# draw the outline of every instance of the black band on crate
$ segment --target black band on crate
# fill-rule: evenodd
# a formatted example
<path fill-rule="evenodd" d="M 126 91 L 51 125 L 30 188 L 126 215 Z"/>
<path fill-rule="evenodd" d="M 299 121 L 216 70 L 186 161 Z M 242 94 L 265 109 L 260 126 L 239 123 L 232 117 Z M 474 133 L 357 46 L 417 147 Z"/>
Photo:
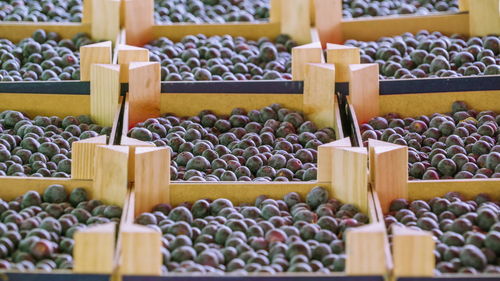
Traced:
<path fill-rule="evenodd" d="M 34 82 L 0 82 L 0 94 L 5 93 L 32 94 L 56 94 L 79 95 L 90 95 L 90 82 L 75 81 L 51 82 L 42 82 L 36 81 Z"/>

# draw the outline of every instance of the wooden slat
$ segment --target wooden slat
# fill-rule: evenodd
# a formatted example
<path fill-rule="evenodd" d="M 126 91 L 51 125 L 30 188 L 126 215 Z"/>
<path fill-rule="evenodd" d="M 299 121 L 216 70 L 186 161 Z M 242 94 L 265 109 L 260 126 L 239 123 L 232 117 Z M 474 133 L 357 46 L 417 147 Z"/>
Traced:
<path fill-rule="evenodd" d="M 122 135 L 121 140 L 121 145 L 123 146 L 127 146 L 131 149 L 129 151 L 128 176 L 129 182 L 134 182 L 135 178 L 135 154 L 136 148 L 141 147 L 155 147 L 155 145 L 154 144 L 149 142 L 145 142 L 131 138 L 128 137 L 124 135 Z"/>
<path fill-rule="evenodd" d="M 282 4 L 283 0 L 270 0 L 270 16 L 269 21 L 273 23 L 277 23 L 281 22 L 281 16 Z"/>
<path fill-rule="evenodd" d="M 468 199 L 472 199 L 477 195 L 481 193 L 489 194 L 494 200 L 500 200 L 500 179 L 469 179 L 465 180 L 449 180 L 427 181 L 409 181 L 408 188 L 409 200 L 429 200 L 435 197 L 441 197 L 450 192 L 458 192 L 465 196 Z"/>
<path fill-rule="evenodd" d="M 343 44 L 342 23 L 342 0 L 314 0 L 316 17 L 315 26 L 319 33 L 323 49 L 327 47 L 327 43 Z"/>
<path fill-rule="evenodd" d="M 342 23 L 343 39 L 353 39 L 365 41 L 375 41 L 381 37 L 386 36 L 393 36 L 400 35 L 406 32 L 415 33 L 421 30 L 439 31 L 446 35 L 450 35 L 457 33 L 465 35 L 469 35 L 469 15 L 466 13 L 462 14 L 445 14 L 420 16 L 410 15 L 406 16 L 402 15 L 395 17 L 394 16 L 380 17 L 364 18 L 345 20 Z"/>
<path fill-rule="evenodd" d="M 170 150 L 167 148 L 151 148 L 137 147 L 135 153 L 135 210 L 134 215 L 138 217 L 139 213 L 152 211 L 150 207 L 161 203 L 170 203 L 170 191 L 169 187 L 170 181 Z"/>
<path fill-rule="evenodd" d="M 80 48 L 80 81 L 90 81 L 91 77 L 91 68 L 93 64 L 112 64 L 112 41 L 108 41 L 84 46 Z"/>
<path fill-rule="evenodd" d="M 84 23 L 91 24 L 92 20 L 92 4 L 93 0 L 83 0 L 83 6 L 82 23 Z"/>
<path fill-rule="evenodd" d="M 287 0 L 281 8 L 282 15 L 281 16 L 281 32 L 285 34 L 289 34 L 295 40 L 300 44 L 305 44 L 311 42 L 310 31 L 310 24 L 311 20 L 310 13 L 310 4 L 308 0 Z"/>
<path fill-rule="evenodd" d="M 34 32 L 39 29 L 43 29 L 47 32 L 55 32 L 59 34 L 62 38 L 70 39 L 78 33 L 82 32 L 90 34 L 91 28 L 90 24 L 72 23 L 60 23 L 54 22 L 38 23 L 34 24 L 30 22 L 0 22 L 0 37 L 3 39 L 8 39 L 14 42 L 17 42 L 28 37 L 31 37 Z"/>
<path fill-rule="evenodd" d="M 332 156 L 333 148 L 336 147 L 351 147 L 351 143 L 350 138 L 344 138 L 333 142 L 319 146 L 318 148 L 317 175 L 318 182 L 322 183 L 326 182 L 327 183 L 331 183 L 332 179 L 332 160 L 333 160 Z"/>
<path fill-rule="evenodd" d="M 469 1 L 469 5 L 470 35 L 475 36 L 485 36 L 500 33 L 500 0 L 472 0 L 474 1 Z"/>
<path fill-rule="evenodd" d="M 133 127 L 136 123 L 141 122 L 149 118 L 154 118 L 160 116 L 160 103 L 161 81 L 160 64 L 157 62 L 131 62 L 129 69 L 129 91 L 128 95 L 129 109 L 129 127 Z"/>
<path fill-rule="evenodd" d="M 392 228 L 393 238 L 394 273 L 395 277 L 431 277 L 434 275 L 435 263 L 435 257 L 434 252 L 436 243 L 434 242 L 432 233 L 408 228 L 396 226 Z"/>
<path fill-rule="evenodd" d="M 458 0 L 459 5 L 459 9 L 461 12 L 465 12 L 469 11 L 469 1 L 471 0 Z"/>
<path fill-rule="evenodd" d="M 97 137 L 91 138 L 75 142 L 72 143 L 72 154 L 71 177 L 74 179 L 86 179 L 90 180 L 93 179 L 94 173 L 94 164 L 95 150 L 98 145 L 106 145 L 106 138 L 108 138 L 104 135 Z"/>
<path fill-rule="evenodd" d="M 374 207 L 376 211 L 377 215 L 377 221 L 382 224 L 383 224 L 385 230 L 386 229 L 387 229 L 384 218 L 384 214 L 381 207 L 379 198 L 377 192 L 372 190 L 371 193 L 373 200 Z M 387 272 L 392 272 L 393 267 L 393 259 L 391 250 L 389 240 L 387 233 L 386 232 L 385 239 L 384 238 L 385 242 L 384 250 L 386 258 L 387 264 Z"/>
<path fill-rule="evenodd" d="M 149 51 L 146 49 L 122 44 L 117 47 L 118 51 L 118 59 L 117 61 L 121 68 L 121 73 L 120 82 L 125 83 L 129 82 L 129 64 L 132 62 L 149 62 Z"/>
<path fill-rule="evenodd" d="M 292 48 L 292 74 L 293 80 L 298 81 L 304 80 L 306 73 L 306 64 L 311 63 L 324 63 L 323 55 L 323 51 L 319 42 L 312 43 Z"/>
<path fill-rule="evenodd" d="M 92 13 L 91 34 L 94 39 L 103 40 L 108 40 L 115 41 L 120 31 L 120 10 L 121 0 L 93 0 L 92 5 Z"/>
<path fill-rule="evenodd" d="M 337 101 L 334 110 L 334 114 L 335 116 L 334 121 L 335 119 L 334 129 L 336 133 L 337 139 L 341 139 L 345 137 L 344 135 L 342 121 L 342 115 L 340 111 L 340 107 L 338 103 Z"/>
<path fill-rule="evenodd" d="M 110 223 L 106 224 L 94 226 L 76 232 L 74 237 L 75 243 L 73 252 L 74 262 L 73 273 L 100 274 L 108 274 L 112 273 L 114 265 L 113 262 L 113 258 L 115 250 L 115 231 L 116 227 L 115 223 Z"/>
<path fill-rule="evenodd" d="M 154 19 L 153 15 L 154 11 L 154 0 L 126 0 L 122 3 L 125 5 L 124 11 L 125 23 L 126 40 L 126 44 L 138 46 L 142 46 L 150 41 L 154 38 L 152 29 L 154 24 Z"/>
<path fill-rule="evenodd" d="M 368 210 L 368 169 L 367 164 L 368 158 L 368 154 L 365 148 L 354 148 L 334 147 L 332 154 L 332 189 L 334 193 L 333 197 L 337 198 L 343 202 L 349 202 L 356 205 L 361 211 L 366 213 Z"/>
<path fill-rule="evenodd" d="M 124 225 L 121 232 L 121 248 L 120 269 L 120 273 L 124 275 L 132 275 L 157 276 L 161 274 L 162 257 L 161 252 L 161 233 L 147 227 L 129 224 L 131 225 Z"/>
<path fill-rule="evenodd" d="M 114 120 L 116 107 L 119 102 L 119 97 L 121 93 L 120 76 L 120 65 L 93 64 L 91 72 L 91 108 L 90 110 L 92 119 L 99 124 L 103 126 L 112 126 Z"/>
<path fill-rule="evenodd" d="M 349 65 L 354 64 L 360 64 L 360 51 L 358 48 L 341 45 L 333 44 L 326 44 L 327 62 L 335 65 L 336 69 L 336 82 L 349 82 L 350 77 L 349 72 Z"/>
<path fill-rule="evenodd" d="M 304 85 L 304 100 L 303 111 L 305 115 L 319 127 L 335 127 L 335 106 L 336 102 L 335 89 L 335 66 L 331 64 L 307 64 Z"/>
<path fill-rule="evenodd" d="M 128 177 L 127 173 L 128 169 L 128 160 L 129 148 L 121 146 L 98 146 L 96 149 L 95 159 L 94 182 L 94 192 L 97 198 L 99 198 L 108 204 L 118 204 L 122 205 L 127 195 L 128 183 Z"/>
<path fill-rule="evenodd" d="M 374 117 L 379 116 L 379 71 L 378 64 L 354 64 L 349 66 L 349 95 L 350 101 L 356 111 L 358 122 L 363 123 L 367 122 Z"/>
<path fill-rule="evenodd" d="M 385 239 L 386 231 L 382 223 L 373 223 L 368 225 L 356 228 L 352 228 L 347 231 L 346 246 L 346 274 L 352 276 L 367 276 L 386 275 L 387 263 L 384 250 L 385 246 Z"/>
<path fill-rule="evenodd" d="M 396 145 L 389 143 L 375 142 L 369 142 L 370 152 L 370 173 L 372 177 L 371 181 L 373 188 L 377 191 L 383 212 L 388 212 L 389 210 L 390 204 L 394 199 L 407 198 L 408 194 L 408 147 Z"/>

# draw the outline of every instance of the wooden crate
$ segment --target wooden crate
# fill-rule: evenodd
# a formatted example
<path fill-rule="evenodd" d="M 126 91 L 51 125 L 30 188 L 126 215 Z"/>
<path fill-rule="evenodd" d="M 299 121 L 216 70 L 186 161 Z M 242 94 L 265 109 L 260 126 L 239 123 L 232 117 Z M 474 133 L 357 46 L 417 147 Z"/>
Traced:
<path fill-rule="evenodd" d="M 219 24 L 196 24 L 188 23 L 158 24 L 154 22 L 154 0 L 124 0 L 123 11 L 122 9 L 126 36 L 126 43 L 132 45 L 141 46 L 158 37 L 165 36 L 172 40 L 177 41 L 187 35 L 204 34 L 208 36 L 228 34 L 234 36 L 242 36 L 254 40 L 264 37 L 274 38 L 282 32 L 290 35 L 301 44 L 303 44 L 311 42 L 310 24 L 314 17 L 311 0 L 286 0 L 286 5 L 282 4 L 283 0 L 271 0 L 271 15 L 269 21 L 257 22 L 238 22 Z"/>
<path fill-rule="evenodd" d="M 148 228 L 132 224 L 135 217 L 141 213 L 149 211 L 158 203 L 168 203 L 175 206 L 185 202 L 192 202 L 204 198 L 227 198 L 235 204 L 254 202 L 256 197 L 263 194 L 276 199 L 281 198 L 289 192 L 297 192 L 304 196 L 315 186 L 320 185 L 328 189 L 333 197 L 341 198 L 343 194 L 351 192 L 349 187 L 335 183 L 312 183 L 290 184 L 260 183 L 215 183 L 211 184 L 195 183 L 177 183 L 169 181 L 169 175 L 163 172 L 162 168 L 170 162 L 167 157 L 170 151 L 165 148 L 135 148 L 135 183 L 130 197 L 127 220 L 121 229 L 121 243 L 119 247 L 121 253 L 119 275 L 125 280 L 190 280 L 197 275 L 184 275 L 160 276 L 162 260 L 160 252 L 160 242 L 161 234 Z M 366 196 L 365 213 L 369 214 L 372 224 L 350 231 L 347 248 L 348 260 L 345 274 L 319 275 L 282 274 L 277 276 L 263 275 L 256 275 L 255 277 L 233 276 L 239 280 L 249 278 L 260 278 L 274 280 L 304 280 L 310 278 L 348 280 L 383 280 L 383 276 L 389 268 L 387 252 L 388 248 L 385 230 L 379 221 L 378 212 L 378 204 L 366 184 L 367 173 L 351 173 L 362 183 L 358 184 L 357 189 Z M 209 279 L 222 278 L 219 276 L 208 276 Z M 344 169 L 339 165 L 334 169 L 340 171 Z M 356 203 L 363 211 L 362 206 L 354 201 L 343 201 Z M 371 249 L 367 252 L 367 246 Z"/>
<path fill-rule="evenodd" d="M 9 110 L 14 110 L 22 112 L 33 118 L 38 115 L 47 116 L 56 116 L 63 118 L 67 116 L 90 115 L 93 121 L 102 126 L 112 126 L 112 133 L 107 141 L 104 135 L 72 143 L 72 179 L 89 180 L 94 179 L 94 156 L 98 145 L 114 144 L 120 113 L 120 101 L 119 72 L 115 72 L 117 91 L 109 86 L 112 82 L 107 75 L 108 80 L 92 82 L 92 87 L 86 82 L 66 82 L 62 83 L 52 82 L 40 82 L 18 83 L 14 82 L 5 84 L 0 83 L 0 111 Z M 21 184 L 26 178 L 0 177 L 0 187 L 2 180 L 19 180 Z M 105 65 L 97 65 L 98 69 L 107 69 Z"/>
<path fill-rule="evenodd" d="M 483 36 L 498 33 L 500 29 L 500 16 L 498 0 L 465 0 L 460 2 L 460 12 L 456 13 L 434 13 L 427 15 L 405 15 L 378 17 L 373 17 L 350 19 L 342 19 L 342 0 L 315 0 L 316 26 L 320 35 L 323 44 L 330 43 L 342 44 L 344 40 L 351 39 L 366 41 L 374 41 L 383 36 L 393 36 L 402 34 L 406 32 L 415 33 L 423 29 L 431 31 L 439 31 L 446 35 L 450 35 L 454 33 L 459 33 L 468 36 Z"/>

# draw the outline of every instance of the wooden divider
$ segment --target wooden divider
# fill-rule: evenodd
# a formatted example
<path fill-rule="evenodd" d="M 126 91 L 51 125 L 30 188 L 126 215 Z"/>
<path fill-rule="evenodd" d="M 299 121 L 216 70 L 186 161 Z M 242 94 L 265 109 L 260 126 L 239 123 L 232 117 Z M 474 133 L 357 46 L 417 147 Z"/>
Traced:
<path fill-rule="evenodd" d="M 343 44 L 342 23 L 342 0 L 314 0 L 315 10 L 316 15 L 315 26 L 318 31 L 321 43 L 323 48 L 327 48 L 327 43 Z M 360 63 L 358 62 L 352 62 L 355 63 Z"/>
<path fill-rule="evenodd" d="M 157 276 L 161 274 L 162 257 L 161 250 L 161 233 L 147 227 L 130 224 L 125 224 L 121 230 L 121 252 L 119 264 L 120 264 L 120 274 L 127 275 Z"/>
<path fill-rule="evenodd" d="M 125 83 L 129 82 L 129 67 L 130 63 L 135 62 L 149 62 L 149 50 L 143 48 L 121 44 L 118 46 L 118 50 L 117 52 L 118 56 L 117 60 L 120 65 L 121 69 L 120 82 Z"/>
<path fill-rule="evenodd" d="M 435 263 L 435 257 L 434 253 L 435 247 L 435 242 L 432 233 L 425 231 L 421 231 L 403 227 L 394 226 L 392 229 L 393 237 L 393 247 L 394 269 L 393 273 L 395 277 L 431 277 L 434 275 Z"/>
<path fill-rule="evenodd" d="M 154 0 L 124 0 L 123 5 L 124 5 L 125 27 L 125 43 L 129 45 L 141 46 L 144 45 L 153 39 L 154 11 Z"/>
<path fill-rule="evenodd" d="M 93 64 L 112 64 L 112 41 L 107 41 L 105 42 L 97 43 L 80 47 L 80 81 L 90 81 L 91 77 L 91 68 Z"/>
<path fill-rule="evenodd" d="M 134 182 L 135 180 L 135 159 L 136 149 L 140 147 L 154 147 L 156 146 L 152 143 L 148 142 L 144 142 L 136 139 L 130 138 L 124 135 L 122 135 L 121 140 L 121 145 L 124 146 L 128 146 L 130 150 L 129 151 L 129 159 L 128 176 L 129 182 Z"/>
<path fill-rule="evenodd" d="M 310 11 L 310 5 L 309 0 L 286 0 L 286 3 L 281 4 L 281 32 L 289 35 L 296 41 L 300 44 L 305 44 L 311 42 L 310 24 L 311 20 Z"/>
<path fill-rule="evenodd" d="M 370 181 L 373 187 L 378 194 L 382 210 L 385 214 L 389 211 L 390 203 L 395 199 L 408 197 L 408 147 L 370 139 L 369 141 L 370 161 Z"/>
<path fill-rule="evenodd" d="M 343 202 L 349 202 L 355 205 L 363 212 L 368 213 L 368 168 L 367 164 L 368 158 L 368 154 L 365 148 L 333 147 L 331 164 L 332 168 L 331 174 L 332 192 L 333 196 Z"/>
<path fill-rule="evenodd" d="M 282 1 L 284 0 L 270 0 L 270 16 L 269 21 L 273 23 L 279 23 L 281 22 L 282 14 Z"/>
<path fill-rule="evenodd" d="M 107 224 L 92 226 L 82 230 L 77 231 L 74 236 L 74 241 L 75 239 L 73 254 L 74 263 L 73 272 L 75 273 L 92 274 L 110 274 L 113 272 L 114 264 L 113 260 L 115 249 L 116 226 L 115 223 L 109 223 Z"/>
<path fill-rule="evenodd" d="M 327 144 L 324 144 L 318 147 L 318 158 L 317 165 L 318 169 L 317 174 L 317 179 L 319 183 L 330 182 L 332 181 L 333 158 L 332 157 L 334 147 L 352 147 L 351 143 L 350 138 L 344 138 Z"/>
<path fill-rule="evenodd" d="M 129 127 L 133 127 L 136 123 L 141 122 L 149 118 L 154 118 L 160 116 L 160 103 L 161 81 L 160 64 L 157 62 L 131 62 L 129 69 L 129 91 L 128 95 L 129 111 Z"/>
<path fill-rule="evenodd" d="M 349 229 L 347 232 L 346 245 L 346 274 L 356 276 L 367 276 L 385 275 L 387 272 L 387 259 L 384 251 L 383 250 L 386 244 L 386 230 L 383 224 L 379 223 L 373 223 L 368 225 L 356 228 Z"/>
<path fill-rule="evenodd" d="M 469 1 L 468 5 L 470 17 L 469 18 L 470 22 L 469 26 L 470 30 L 470 34 L 474 36 L 484 36 L 496 34 L 497 36 L 500 32 L 500 0 L 473 0 Z"/>
<path fill-rule="evenodd" d="M 127 173 L 128 169 L 128 165 L 129 147 L 115 146 L 107 145 L 109 146 L 97 146 L 95 154 L 94 187 L 93 185 L 94 196 L 100 199 L 107 204 L 123 205 L 128 192 L 128 177 Z"/>
<path fill-rule="evenodd" d="M 161 203 L 170 203 L 170 190 L 169 186 L 170 182 L 170 148 L 159 148 L 137 147 L 135 153 L 135 209 L 134 216 L 137 216 L 141 213 L 151 211 L 151 207 Z"/>
<path fill-rule="evenodd" d="M 96 147 L 100 145 L 106 145 L 107 136 L 103 135 L 104 136 L 100 136 L 79 141 L 73 142 L 71 148 L 72 154 L 71 177 L 73 179 L 93 179 L 94 175 L 94 160 Z"/>
<path fill-rule="evenodd" d="M 115 41 L 118 36 L 120 32 L 120 10 L 121 0 L 92 0 L 92 11 L 91 34 L 94 39 L 103 40 L 110 40 Z"/>
<path fill-rule="evenodd" d="M 335 66 L 330 64 L 305 64 L 306 71 L 304 84 L 303 107 L 303 111 L 305 115 L 319 127 L 335 127 L 335 109 L 336 105 L 335 86 Z"/>
<path fill-rule="evenodd" d="M 351 64 L 349 67 L 349 99 L 357 114 L 357 120 L 360 124 L 368 122 L 373 117 L 379 116 L 379 68 L 378 64 Z"/>
<path fill-rule="evenodd" d="M 323 52 L 320 41 L 312 43 L 292 48 L 292 74 L 293 80 L 298 81 L 305 80 L 306 74 L 306 64 L 311 63 L 324 63 Z"/>
<path fill-rule="evenodd" d="M 93 64 L 91 68 L 91 95 L 90 93 L 91 102 L 90 115 L 95 122 L 103 126 L 112 126 L 115 118 L 115 111 L 118 104 L 121 91 L 120 78 L 120 65 L 100 64 Z"/>
<path fill-rule="evenodd" d="M 335 65 L 336 69 L 336 82 L 349 82 L 350 78 L 350 74 L 349 67 L 352 64 L 360 64 L 360 52 L 359 48 L 327 43 L 326 46 L 327 62 Z"/>

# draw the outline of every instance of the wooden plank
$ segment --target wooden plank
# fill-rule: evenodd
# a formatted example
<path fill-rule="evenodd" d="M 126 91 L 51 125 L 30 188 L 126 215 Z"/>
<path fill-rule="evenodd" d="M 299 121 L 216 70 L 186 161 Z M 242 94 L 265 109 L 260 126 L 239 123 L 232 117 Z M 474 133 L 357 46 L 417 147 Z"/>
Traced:
<path fill-rule="evenodd" d="M 334 113 L 334 118 L 335 122 L 334 126 L 334 130 L 336 133 L 337 139 L 341 139 L 345 137 L 344 135 L 342 122 L 342 118 L 339 105 L 337 101 L 335 104 Z"/>
<path fill-rule="evenodd" d="M 171 113 L 180 116 L 191 116 L 198 115 L 199 112 L 205 109 L 209 109 L 213 111 L 217 114 L 229 114 L 231 110 L 237 107 L 247 110 L 261 109 L 274 103 L 278 103 L 290 109 L 299 111 L 303 111 L 303 99 L 302 95 L 292 94 L 227 94 L 220 93 L 202 94 L 195 93 L 193 94 L 172 94 L 161 94 L 161 102 L 160 111 L 163 113 Z"/>
<path fill-rule="evenodd" d="M 118 204 L 123 205 L 127 194 L 128 186 L 128 177 L 127 173 L 128 167 L 128 160 L 129 148 L 120 146 L 97 146 L 95 154 L 94 186 L 94 190 L 96 197 L 101 199 L 107 204 Z"/>
<path fill-rule="evenodd" d="M 93 64 L 91 72 L 91 106 L 90 110 L 92 119 L 99 124 L 103 126 L 112 126 L 114 120 L 116 107 L 119 102 L 119 98 L 121 93 L 120 76 L 120 65 L 98 64 Z"/>
<path fill-rule="evenodd" d="M 448 36 L 457 33 L 469 36 L 469 16 L 467 13 L 459 14 L 452 14 L 443 14 L 419 16 L 412 15 L 404 16 L 405 15 L 381 17 L 364 18 L 344 20 L 342 23 L 343 39 L 354 39 L 364 41 L 375 41 L 381 37 L 386 36 L 393 36 L 400 35 L 406 32 L 415 33 L 421 30 L 439 31 Z"/>
<path fill-rule="evenodd" d="M 333 44 L 326 44 L 327 62 L 335 65 L 336 69 L 336 82 L 349 82 L 350 77 L 349 73 L 349 65 L 354 64 L 360 64 L 360 51 L 358 48 L 341 45 Z"/>
<path fill-rule="evenodd" d="M 162 258 L 161 249 L 161 233 L 147 227 L 129 224 L 123 226 L 121 233 L 121 245 L 120 273 L 125 275 L 159 276 L 161 273 Z"/>
<path fill-rule="evenodd" d="M 92 190 L 93 182 L 89 180 L 79 180 L 60 178 L 41 178 L 19 177 L 0 177 L 0 198 L 6 201 L 14 200 L 17 197 L 24 194 L 29 191 L 35 191 L 42 194 L 48 186 L 55 184 L 63 185 L 68 192 L 70 192 L 74 189 L 79 188 L 86 188 L 89 198 L 97 198 Z"/>
<path fill-rule="evenodd" d="M 371 190 L 371 194 L 373 198 L 374 209 L 376 210 L 377 216 L 377 221 L 382 224 L 384 225 L 384 229 L 387 229 L 384 218 L 384 214 L 380 205 L 380 201 L 378 195 L 376 191 Z M 388 272 L 392 272 L 393 267 L 394 267 L 393 263 L 393 259 L 390 245 L 388 235 L 385 235 L 385 243 L 384 250 L 386 258 Z"/>
<path fill-rule="evenodd" d="M 92 20 L 92 4 L 93 0 L 83 0 L 83 6 L 82 23 L 84 23 L 91 24 Z"/>
<path fill-rule="evenodd" d="M 115 250 L 115 237 L 116 223 L 109 223 L 107 224 L 92 226 L 76 232 L 74 238 L 75 242 L 73 252 L 74 262 L 73 273 L 99 274 L 111 274 L 114 266 L 113 262 L 113 258 Z"/>
<path fill-rule="evenodd" d="M 282 5 L 281 10 L 281 32 L 285 34 L 289 34 L 292 38 L 300 44 L 306 44 L 311 42 L 310 31 L 310 24 L 311 20 L 310 11 L 310 4 L 309 0 L 286 0 L 286 4 Z"/>
<path fill-rule="evenodd" d="M 461 12 L 468 12 L 469 10 L 469 1 L 471 0 L 458 0 L 459 6 L 460 13 Z"/>
<path fill-rule="evenodd" d="M 52 22 L 38 23 L 34 24 L 30 22 L 0 22 L 0 37 L 3 39 L 8 39 L 14 42 L 17 42 L 21 40 L 32 36 L 35 30 L 42 29 L 48 32 L 56 32 L 63 38 L 71 39 L 73 37 L 78 33 L 82 32 L 90 34 L 91 28 L 90 24 L 84 23 L 63 23 Z"/>
<path fill-rule="evenodd" d="M 149 51 L 146 49 L 122 44 L 118 46 L 118 57 L 117 61 L 121 68 L 121 72 L 120 81 L 121 83 L 125 83 L 129 82 L 129 64 L 132 62 L 149 62 Z"/>
<path fill-rule="evenodd" d="M 408 186 L 408 192 L 409 200 L 429 200 L 435 197 L 441 197 L 450 192 L 458 192 L 468 199 L 472 199 L 477 195 L 481 193 L 489 194 L 494 200 L 500 200 L 500 179 L 469 179 L 465 180 L 448 180 L 426 181 L 409 181 Z"/>
<path fill-rule="evenodd" d="M 357 64 L 355 65 L 349 65 L 349 96 L 351 103 L 356 110 L 358 122 L 365 123 L 374 117 L 379 116 L 379 69 L 378 64 Z"/>
<path fill-rule="evenodd" d="M 436 93 L 430 94 L 416 94 L 394 95 L 382 95 L 379 97 L 380 101 L 380 114 L 384 115 L 391 112 L 395 112 L 400 114 L 404 117 L 416 117 L 422 115 L 431 115 L 435 113 L 445 113 L 451 111 L 451 106 L 454 101 L 465 101 L 469 107 L 479 111 L 491 110 L 496 111 L 500 111 L 500 103 L 497 101 L 500 94 L 500 90 L 498 91 L 464 92 Z"/>
<path fill-rule="evenodd" d="M 332 171 L 333 160 L 332 155 L 334 147 L 352 147 L 351 143 L 350 138 L 344 138 L 333 142 L 327 143 L 329 144 L 324 144 L 318 147 L 317 177 L 319 183 L 332 183 L 332 175 L 331 171 Z"/>
<path fill-rule="evenodd" d="M 374 163 L 370 167 L 370 173 L 373 173 L 372 184 L 373 188 L 377 191 L 382 209 L 384 213 L 388 212 L 392 201 L 399 198 L 407 198 L 408 194 L 408 146 L 397 146 L 390 144 L 382 144 L 370 142 L 370 164 Z"/>
<path fill-rule="evenodd" d="M 333 196 L 343 202 L 349 202 L 355 205 L 363 212 L 368 213 L 368 169 L 367 164 L 368 158 L 368 154 L 365 148 L 354 148 L 334 147 L 332 154 L 332 184 Z"/>
<path fill-rule="evenodd" d="M 410 229 L 410 228 L 394 226 L 392 229 L 393 237 L 394 274 L 397 277 L 430 277 L 434 276 L 435 262 L 435 257 L 434 252 L 436 243 L 434 241 L 432 232 Z"/>
<path fill-rule="evenodd" d="M 302 182 L 296 183 L 294 182 L 285 184 L 281 183 L 271 182 L 262 183 L 256 182 L 250 182 L 212 183 L 206 182 L 202 183 L 190 182 L 186 183 L 182 182 L 172 182 L 170 186 L 170 204 L 176 206 L 185 202 L 194 202 L 200 199 L 206 198 L 210 199 L 225 198 L 231 201 L 235 205 L 239 205 L 245 203 L 254 203 L 256 198 L 261 195 L 266 195 L 274 199 L 283 199 L 284 195 L 291 192 L 297 192 L 304 198 L 311 189 L 318 186 L 318 182 Z M 329 185 L 325 183 L 320 183 L 322 187 L 329 189 Z M 335 197 L 335 194 L 330 194 L 331 197 Z"/>
<path fill-rule="evenodd" d="M 162 148 L 137 147 L 135 153 L 135 209 L 134 216 L 137 216 L 141 213 L 151 211 L 151 207 L 161 203 L 170 203 L 170 191 L 169 187 L 170 181 L 170 149 L 164 147 Z"/>
<path fill-rule="evenodd" d="M 154 25 L 152 28 L 152 34 L 151 39 L 141 44 L 134 44 L 127 39 L 127 44 L 138 46 L 142 46 L 152 39 L 164 36 L 176 42 L 181 40 L 184 37 L 188 35 L 199 34 L 203 34 L 207 36 L 223 35 L 227 34 L 233 36 L 241 36 L 249 40 L 257 40 L 263 37 L 273 39 L 282 33 L 281 30 L 281 26 L 280 22 L 252 22 L 250 23 L 234 23 L 212 24 L 187 24 L 183 23 L 166 25 Z"/>
<path fill-rule="evenodd" d="M 304 114 L 319 127 L 335 127 L 335 107 L 336 103 L 335 88 L 335 66 L 331 64 L 306 64 L 306 74 L 304 83 L 303 108 Z"/>
<path fill-rule="evenodd" d="M 110 40 L 115 42 L 117 37 L 120 32 L 120 10 L 121 0 L 92 0 L 92 13 L 91 34 L 94 39 L 103 40 Z"/>
<path fill-rule="evenodd" d="M 74 116 L 90 114 L 90 96 L 86 95 L 74 95 L 52 94 L 16 94 L 2 93 L 0 96 L 0 110 L 16 110 L 24 113 L 33 118 L 38 115 L 49 116 L 57 116 L 63 118 L 72 115 Z M 29 102 L 19 102 L 21 101 L 31 101 Z M 56 104 L 59 106 L 54 106 Z"/>
<path fill-rule="evenodd" d="M 72 157 L 71 174 L 71 178 L 76 179 L 86 179 L 91 180 L 94 176 L 94 164 L 95 150 L 98 145 L 106 145 L 106 141 L 107 137 L 104 135 L 79 141 L 73 142 L 71 147 Z"/>
<path fill-rule="evenodd" d="M 499 35 L 500 29 L 500 0 L 475 0 L 473 1 L 469 1 L 469 18 L 470 22 L 469 26 L 470 30 L 470 35 L 475 36 L 485 36 L 495 34 Z"/>
<path fill-rule="evenodd" d="M 355 138 L 359 146 L 363 146 L 363 142 L 360 130 L 359 124 L 361 124 L 358 121 L 355 109 L 354 109 L 353 105 L 349 105 L 349 109 L 353 120 L 352 120 L 354 128 L 354 134 L 353 138 Z"/>
<path fill-rule="evenodd" d="M 150 41 L 154 38 L 153 35 L 152 30 L 154 23 L 154 0 L 126 0 L 122 3 L 125 7 L 124 9 L 126 40 L 126 44 L 138 46 L 142 46 Z"/>
<path fill-rule="evenodd" d="M 295 81 L 305 80 L 306 72 L 306 64 L 311 63 L 324 63 L 323 52 L 320 41 L 292 48 L 292 76 Z"/>
<path fill-rule="evenodd" d="M 386 231 L 383 224 L 379 223 L 373 223 L 368 225 L 356 228 L 352 228 L 347 231 L 346 246 L 346 274 L 350 276 L 359 276 L 382 275 L 386 275 L 387 265 L 386 257 L 384 252 Z"/>
<path fill-rule="evenodd" d="M 319 33 L 320 38 L 323 48 L 327 48 L 327 43 L 343 44 L 342 23 L 342 0 L 314 0 L 316 17 L 315 26 Z"/>
<path fill-rule="evenodd" d="M 80 48 L 80 81 L 90 81 L 91 77 L 91 68 L 93 64 L 112 64 L 112 41 L 108 41 L 84 46 Z"/>
<path fill-rule="evenodd" d="M 131 149 L 129 151 L 128 176 L 129 182 L 134 182 L 135 178 L 135 156 L 136 148 L 141 147 L 155 147 L 155 145 L 151 143 L 138 140 L 122 135 L 121 140 L 121 145 L 123 146 L 127 146 Z"/>
<path fill-rule="evenodd" d="M 129 70 L 129 91 L 128 95 L 129 109 L 129 127 L 133 127 L 136 123 L 141 122 L 149 118 L 154 118 L 160 116 L 160 103 L 161 81 L 160 64 L 157 62 L 131 62 Z"/>
<path fill-rule="evenodd" d="M 269 21 L 272 23 L 280 23 L 281 21 L 282 0 L 270 0 L 270 16 Z"/>

